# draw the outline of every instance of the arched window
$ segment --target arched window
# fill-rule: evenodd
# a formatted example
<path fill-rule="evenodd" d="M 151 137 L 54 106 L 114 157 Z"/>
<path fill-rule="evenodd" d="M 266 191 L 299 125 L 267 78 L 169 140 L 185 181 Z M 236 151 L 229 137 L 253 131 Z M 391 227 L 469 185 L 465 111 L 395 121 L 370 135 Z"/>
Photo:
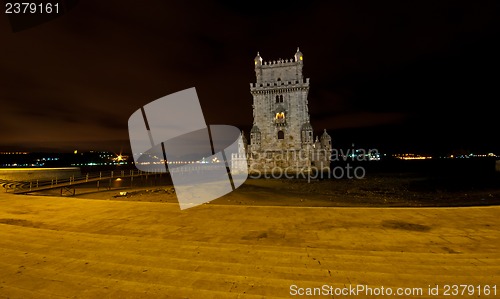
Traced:
<path fill-rule="evenodd" d="M 278 131 L 278 139 L 284 139 L 284 132 L 282 131 Z"/>
<path fill-rule="evenodd" d="M 281 122 L 281 123 L 285 121 L 285 113 L 283 112 L 280 112 L 276 113 L 276 114 L 275 118 L 277 122 Z"/>
<path fill-rule="evenodd" d="M 279 103 L 279 95 L 276 95 L 276 103 Z"/>
<path fill-rule="evenodd" d="M 283 95 L 280 95 L 280 103 L 283 103 Z"/>

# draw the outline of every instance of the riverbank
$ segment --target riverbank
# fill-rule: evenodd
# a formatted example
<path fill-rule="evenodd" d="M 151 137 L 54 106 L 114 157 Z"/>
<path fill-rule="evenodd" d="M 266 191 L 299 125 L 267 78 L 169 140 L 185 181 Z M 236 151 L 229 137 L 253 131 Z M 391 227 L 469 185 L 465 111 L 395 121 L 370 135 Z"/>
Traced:
<path fill-rule="evenodd" d="M 491 176 L 466 182 L 459 178 L 452 179 L 424 177 L 417 175 L 406 174 L 396 175 L 392 174 L 372 176 L 357 180 L 310 180 L 266 179 L 249 179 L 238 189 L 209 203 L 210 204 L 263 206 L 337 207 L 443 207 L 500 205 L 500 176 Z M 163 185 L 160 184 L 140 187 L 111 189 L 97 192 L 96 187 L 80 188 L 76 190 L 76 197 L 86 199 L 177 203 L 174 187 L 169 184 Z M 53 191 L 52 195 L 56 195 L 57 191 Z"/>

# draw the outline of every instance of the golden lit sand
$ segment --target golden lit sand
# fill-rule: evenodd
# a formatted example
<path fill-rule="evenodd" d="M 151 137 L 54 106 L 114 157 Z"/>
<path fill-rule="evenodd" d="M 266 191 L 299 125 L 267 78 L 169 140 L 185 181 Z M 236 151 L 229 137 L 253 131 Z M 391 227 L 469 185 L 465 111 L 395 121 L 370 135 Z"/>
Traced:
<path fill-rule="evenodd" d="M 0 297 L 13 298 L 152 298 L 289 298 L 292 283 L 301 287 L 320 287 L 324 284 L 340 287 L 362 284 L 374 287 L 421 287 L 427 292 L 428 286 L 449 284 L 500 285 L 500 207 L 452 208 L 331 208 L 250 206 L 209 204 L 181 211 L 176 203 L 80 199 L 71 197 L 21 196 L 1 193 L 0 201 Z M 478 298 L 477 294 L 466 298 Z"/>

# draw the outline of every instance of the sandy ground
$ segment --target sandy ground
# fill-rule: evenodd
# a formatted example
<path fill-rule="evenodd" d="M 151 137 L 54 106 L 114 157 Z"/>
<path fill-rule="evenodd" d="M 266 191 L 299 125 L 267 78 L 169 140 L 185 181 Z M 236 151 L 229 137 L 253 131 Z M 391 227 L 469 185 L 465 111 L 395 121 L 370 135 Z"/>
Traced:
<path fill-rule="evenodd" d="M 119 190 L 93 194 L 91 189 L 80 189 L 83 198 L 0 194 L 0 297 L 7 298 L 291 298 L 291 284 L 301 288 L 329 286 L 336 288 L 364 286 L 375 288 L 422 288 L 422 294 L 399 298 L 496 298 L 475 291 L 469 296 L 445 296 L 446 285 L 463 284 L 480 286 L 481 290 L 500 286 L 500 207 L 424 208 L 337 208 L 326 208 L 294 206 L 298 204 L 331 201 L 320 194 L 308 196 L 301 185 L 279 182 L 253 181 L 239 191 L 205 205 L 181 211 L 175 201 L 175 195 L 156 187 L 148 189 L 164 191 L 149 192 L 142 188 L 130 197 L 112 198 Z M 427 288 L 438 285 L 439 296 L 430 296 Z M 264 206 L 262 202 L 288 203 L 292 206 Z M 376 297 L 359 293 L 352 298 Z M 343 296 L 318 296 L 322 298 L 339 298 Z M 248 201 L 254 201 L 256 205 L 247 205 Z M 333 203 L 339 197 L 332 195 Z"/>

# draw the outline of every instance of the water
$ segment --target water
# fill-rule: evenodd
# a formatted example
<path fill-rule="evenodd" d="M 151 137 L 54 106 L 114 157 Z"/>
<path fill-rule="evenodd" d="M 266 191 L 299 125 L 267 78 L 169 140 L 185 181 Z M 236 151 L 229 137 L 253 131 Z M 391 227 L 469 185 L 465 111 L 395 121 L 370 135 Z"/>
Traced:
<path fill-rule="evenodd" d="M 7 181 L 33 181 L 37 180 L 44 181 L 42 180 L 63 179 L 68 179 L 71 177 L 78 177 L 82 176 L 81 169 L 77 167 L 62 167 L 60 168 L 0 168 L 0 179 Z"/>

